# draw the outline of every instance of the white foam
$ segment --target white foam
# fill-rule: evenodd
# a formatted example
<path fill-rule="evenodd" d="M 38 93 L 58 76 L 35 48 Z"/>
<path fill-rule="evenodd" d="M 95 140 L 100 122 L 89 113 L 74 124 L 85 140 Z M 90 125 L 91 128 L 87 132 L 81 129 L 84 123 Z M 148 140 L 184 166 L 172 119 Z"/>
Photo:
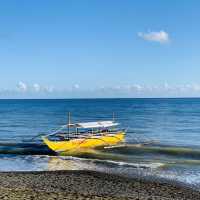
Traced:
<path fill-rule="evenodd" d="M 151 168 L 153 169 L 161 167 L 165 165 L 164 163 L 132 163 L 128 162 L 116 161 L 106 160 L 103 162 L 111 163 L 122 166 L 131 166 L 135 168 Z"/>
<path fill-rule="evenodd" d="M 65 159 L 70 160 L 68 159 L 73 160 L 86 161 L 93 162 L 110 163 L 120 166 L 128 166 L 136 168 L 148 168 L 155 169 L 161 167 L 162 167 L 166 164 L 157 162 L 155 163 L 133 163 L 121 161 L 104 160 L 98 159 L 81 158 L 70 156 L 64 157 L 66 156 L 60 156 L 58 157 L 65 160 L 67 160 Z"/>

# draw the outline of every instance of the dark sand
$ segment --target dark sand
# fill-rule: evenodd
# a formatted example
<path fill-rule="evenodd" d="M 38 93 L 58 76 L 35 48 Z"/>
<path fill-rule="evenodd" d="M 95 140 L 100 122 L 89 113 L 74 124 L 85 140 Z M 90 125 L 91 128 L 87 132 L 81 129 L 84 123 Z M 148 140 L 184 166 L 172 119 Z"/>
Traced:
<path fill-rule="evenodd" d="M 115 200 L 136 199 L 146 200 L 157 199 L 164 199 L 196 200 L 200 199 L 200 192 L 194 191 L 190 189 L 165 183 L 159 183 L 147 181 L 139 181 L 132 179 L 125 178 L 113 175 L 87 171 L 59 171 L 55 172 L 16 172 L 0 173 L 0 199 L 35 199 L 40 200 L 51 199 L 86 200 L 92 199 L 99 200 L 107 200 L 111 199 Z"/>

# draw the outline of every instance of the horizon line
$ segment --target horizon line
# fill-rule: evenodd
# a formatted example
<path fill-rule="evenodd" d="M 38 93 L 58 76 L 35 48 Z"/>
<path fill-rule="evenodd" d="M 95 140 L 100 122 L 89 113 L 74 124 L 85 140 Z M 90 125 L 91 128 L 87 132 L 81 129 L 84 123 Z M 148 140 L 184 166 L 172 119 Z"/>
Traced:
<path fill-rule="evenodd" d="M 79 97 L 74 97 L 70 98 L 0 98 L 0 100 L 82 100 L 80 99 L 84 100 L 84 99 L 86 100 L 95 99 L 93 100 L 98 99 L 200 99 L 200 97 L 81 97 L 83 98 Z"/>

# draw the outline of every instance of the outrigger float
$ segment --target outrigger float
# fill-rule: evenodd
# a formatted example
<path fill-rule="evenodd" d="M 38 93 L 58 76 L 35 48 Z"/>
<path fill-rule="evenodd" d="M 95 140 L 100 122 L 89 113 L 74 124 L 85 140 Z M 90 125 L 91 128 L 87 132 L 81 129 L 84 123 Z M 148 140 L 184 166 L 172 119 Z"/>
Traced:
<path fill-rule="evenodd" d="M 46 145 L 52 150 L 58 153 L 64 153 L 77 152 L 88 149 L 93 149 L 98 147 L 102 147 L 113 146 L 123 142 L 125 137 L 125 130 L 117 129 L 117 126 L 120 124 L 116 122 L 115 121 L 113 116 L 113 120 L 109 121 L 83 122 L 85 123 L 71 123 L 70 118 L 70 114 L 69 112 L 68 122 L 69 123 L 63 126 L 57 131 L 48 135 L 42 137 L 43 140 Z M 67 132 L 62 130 L 67 129 Z"/>

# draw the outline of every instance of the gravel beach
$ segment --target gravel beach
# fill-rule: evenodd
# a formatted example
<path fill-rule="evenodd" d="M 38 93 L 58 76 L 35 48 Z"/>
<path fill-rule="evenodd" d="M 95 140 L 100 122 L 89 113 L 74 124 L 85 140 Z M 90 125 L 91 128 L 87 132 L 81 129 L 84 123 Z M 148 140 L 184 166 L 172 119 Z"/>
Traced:
<path fill-rule="evenodd" d="M 162 183 L 146 181 L 139 181 L 132 179 L 97 172 L 85 171 L 56 171 L 52 172 L 0 172 L 0 199 L 33 199 L 42 200 L 46 199 L 51 200 L 51 199 L 84 200 L 94 199 L 99 200 L 112 200 L 139 199 L 143 200 L 158 199 L 178 199 L 182 200 L 185 199 L 189 200 L 191 199 L 195 200 L 200 199 L 200 193 L 191 189 L 168 184 L 166 183 Z"/>

